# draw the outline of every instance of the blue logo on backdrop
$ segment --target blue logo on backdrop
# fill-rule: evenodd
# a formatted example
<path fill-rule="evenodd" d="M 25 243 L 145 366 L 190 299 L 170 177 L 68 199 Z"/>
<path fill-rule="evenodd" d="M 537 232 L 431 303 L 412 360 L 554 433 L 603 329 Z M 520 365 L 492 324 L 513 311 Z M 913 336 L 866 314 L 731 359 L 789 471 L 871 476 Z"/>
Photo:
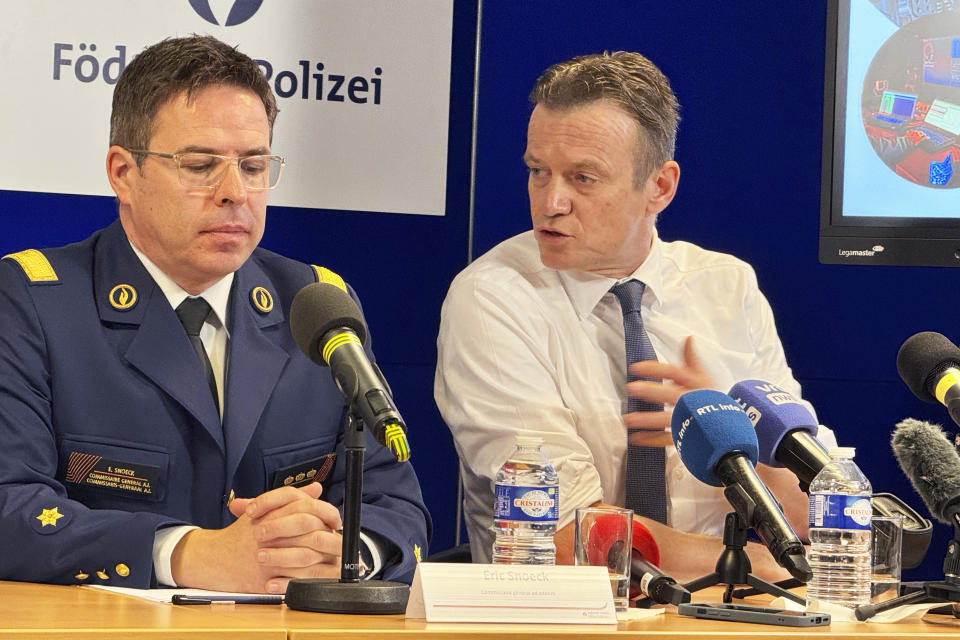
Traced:
<path fill-rule="evenodd" d="M 247 21 L 255 14 L 260 7 L 263 0 L 234 0 L 233 4 L 228 14 L 225 22 L 223 26 L 234 26 Z M 210 6 L 210 0 L 189 0 L 189 4 L 201 18 L 215 25 L 220 25 Z"/>

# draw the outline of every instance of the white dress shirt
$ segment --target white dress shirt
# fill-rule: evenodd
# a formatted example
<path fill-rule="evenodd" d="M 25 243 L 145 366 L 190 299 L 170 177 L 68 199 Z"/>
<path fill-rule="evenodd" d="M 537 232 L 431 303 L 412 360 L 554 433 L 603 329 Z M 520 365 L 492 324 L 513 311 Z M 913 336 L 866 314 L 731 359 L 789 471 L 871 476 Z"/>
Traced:
<path fill-rule="evenodd" d="M 452 283 L 442 309 L 435 388 L 436 402 L 455 439 L 464 482 L 466 520 L 474 562 L 490 562 L 493 489 L 496 472 L 512 450 L 516 434 L 543 437 L 543 450 L 559 472 L 559 527 L 572 521 L 574 508 L 600 501 L 622 505 L 625 498 L 626 429 L 621 418 L 625 408 L 626 360 L 622 310 L 610 288 L 617 280 L 589 273 L 549 269 L 542 264 L 532 231 L 505 241 L 467 267 Z M 682 363 L 684 339 L 693 335 L 695 351 L 721 391 L 746 378 L 770 381 L 799 396 L 801 391 L 786 362 L 769 305 L 759 290 L 752 267 L 740 260 L 684 242 L 664 242 L 655 236 L 649 256 L 631 276 L 647 284 L 641 304 L 644 325 L 660 361 Z M 683 531 L 721 535 L 725 514 L 731 510 L 720 489 L 701 483 L 686 470 L 672 446 L 665 451 L 669 525 Z M 831 432 L 821 427 L 819 436 L 826 446 L 836 443 Z"/>

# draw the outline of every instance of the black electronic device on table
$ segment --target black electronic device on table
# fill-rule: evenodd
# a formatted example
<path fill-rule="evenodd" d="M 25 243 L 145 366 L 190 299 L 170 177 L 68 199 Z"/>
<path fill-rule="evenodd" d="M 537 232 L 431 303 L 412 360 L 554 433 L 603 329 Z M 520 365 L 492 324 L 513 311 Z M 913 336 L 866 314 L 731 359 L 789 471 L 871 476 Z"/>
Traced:
<path fill-rule="evenodd" d="M 712 620 L 719 620 L 801 627 L 830 625 L 831 615 L 826 613 L 796 611 L 776 608 L 722 603 L 715 604 L 695 603 L 688 603 L 678 605 L 678 614 Z"/>

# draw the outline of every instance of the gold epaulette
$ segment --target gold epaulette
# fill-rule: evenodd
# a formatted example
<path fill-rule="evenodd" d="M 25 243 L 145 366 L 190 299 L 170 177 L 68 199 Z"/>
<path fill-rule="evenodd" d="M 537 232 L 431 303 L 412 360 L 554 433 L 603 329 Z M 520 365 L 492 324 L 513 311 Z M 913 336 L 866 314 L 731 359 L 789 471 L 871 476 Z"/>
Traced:
<path fill-rule="evenodd" d="M 11 259 L 15 261 L 20 265 L 28 279 L 32 283 L 52 283 L 59 282 L 59 279 L 48 259 L 39 251 L 35 249 L 28 249 L 19 252 L 10 254 L 3 256 L 3 259 Z"/>
<path fill-rule="evenodd" d="M 334 272 L 326 268 L 315 265 L 311 265 L 315 272 L 319 282 L 324 282 L 332 284 L 347 292 L 346 285 L 341 276 Z"/>

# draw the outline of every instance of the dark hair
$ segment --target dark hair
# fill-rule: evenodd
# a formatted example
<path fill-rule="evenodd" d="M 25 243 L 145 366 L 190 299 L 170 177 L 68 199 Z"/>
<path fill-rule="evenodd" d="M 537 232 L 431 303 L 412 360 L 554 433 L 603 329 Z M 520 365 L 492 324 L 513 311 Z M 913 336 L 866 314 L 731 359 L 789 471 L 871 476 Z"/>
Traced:
<path fill-rule="evenodd" d="M 211 36 L 192 35 L 187 37 L 166 39 L 145 49 L 127 65 L 114 88 L 110 126 L 110 145 L 118 145 L 128 149 L 146 149 L 152 136 L 155 117 L 161 107 L 180 93 L 186 92 L 187 101 L 198 91 L 211 86 L 233 86 L 251 90 L 262 100 L 269 124 L 271 139 L 278 108 L 269 83 L 258 64 L 247 55 Z M 139 165 L 143 159 L 141 155 L 137 160 Z"/>
<path fill-rule="evenodd" d="M 552 65 L 538 78 L 530 96 L 531 103 L 553 110 L 566 110 L 602 100 L 617 104 L 638 123 L 641 134 L 637 140 L 635 181 L 639 185 L 654 170 L 673 158 L 679 119 L 679 105 L 666 76 L 646 57 L 635 52 L 615 51 L 576 57 L 568 61 Z"/>

